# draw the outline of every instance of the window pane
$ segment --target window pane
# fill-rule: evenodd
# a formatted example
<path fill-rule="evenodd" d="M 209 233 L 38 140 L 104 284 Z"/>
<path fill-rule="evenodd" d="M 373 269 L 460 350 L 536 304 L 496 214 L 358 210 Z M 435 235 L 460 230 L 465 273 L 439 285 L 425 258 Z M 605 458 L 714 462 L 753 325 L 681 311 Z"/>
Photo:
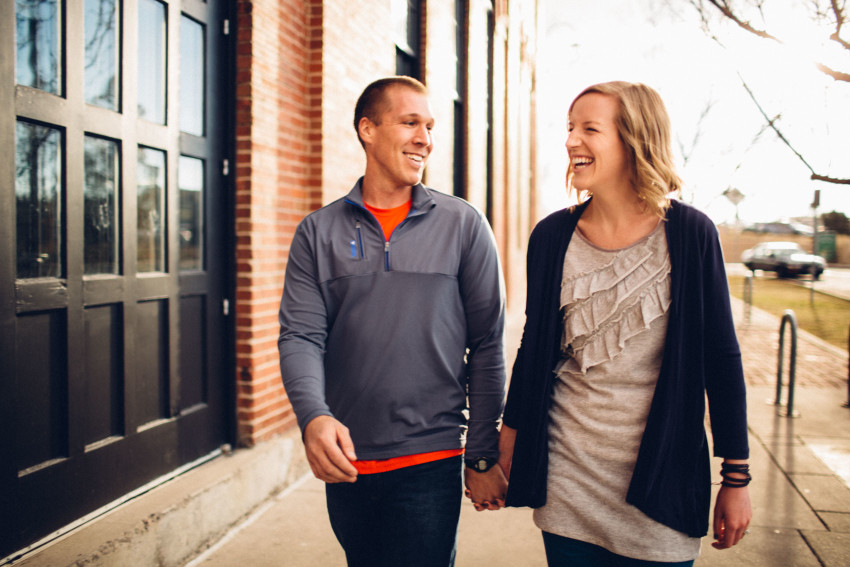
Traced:
<path fill-rule="evenodd" d="M 119 246 L 118 213 L 118 146 L 117 142 L 86 135 L 84 146 L 84 177 L 84 274 L 119 274 Z"/>
<path fill-rule="evenodd" d="M 137 181 L 137 272 L 165 271 L 164 236 L 164 212 L 166 173 L 166 157 L 163 151 L 140 147 L 138 152 Z"/>
<path fill-rule="evenodd" d="M 421 0 L 407 0 L 407 42 L 416 57 L 419 55 L 420 45 L 420 8 Z"/>
<path fill-rule="evenodd" d="M 61 3 L 57 0 L 16 0 L 16 38 L 17 42 L 16 69 L 16 82 L 21 85 L 37 88 L 61 96 L 62 48 L 62 40 Z"/>
<path fill-rule="evenodd" d="M 407 75 L 419 79 L 419 52 L 421 47 L 420 42 L 420 0 L 392 0 L 393 33 L 396 46 L 396 75 Z"/>
<path fill-rule="evenodd" d="M 180 130 L 201 137 L 204 133 L 204 111 L 205 107 L 204 88 L 205 69 L 204 32 L 204 26 L 184 16 L 181 18 L 180 41 Z"/>
<path fill-rule="evenodd" d="M 408 43 L 409 12 L 408 0 L 392 0 L 391 9 L 393 24 L 393 32 L 396 45 L 407 51 L 412 50 Z"/>
<path fill-rule="evenodd" d="M 118 0 L 85 0 L 85 101 L 90 104 L 113 110 L 118 110 L 118 87 L 119 83 L 117 65 L 119 59 L 117 26 L 118 18 Z"/>
<path fill-rule="evenodd" d="M 203 270 L 204 243 L 204 223 L 203 219 L 204 201 L 204 184 L 203 161 L 199 159 L 181 156 L 179 160 L 178 171 L 178 180 L 180 199 L 180 255 L 179 264 L 181 270 Z"/>
<path fill-rule="evenodd" d="M 56 129 L 18 121 L 16 128 L 16 173 L 15 184 L 17 231 L 17 278 L 52 277 L 62 277 L 63 271 L 61 252 L 63 238 L 62 209 L 63 205 L 61 161 L 62 152 L 60 131 Z"/>
<path fill-rule="evenodd" d="M 165 95 L 166 7 L 156 0 L 140 0 L 138 5 L 139 25 L 138 31 L 139 47 L 138 106 L 139 116 L 154 123 L 165 124 Z"/>

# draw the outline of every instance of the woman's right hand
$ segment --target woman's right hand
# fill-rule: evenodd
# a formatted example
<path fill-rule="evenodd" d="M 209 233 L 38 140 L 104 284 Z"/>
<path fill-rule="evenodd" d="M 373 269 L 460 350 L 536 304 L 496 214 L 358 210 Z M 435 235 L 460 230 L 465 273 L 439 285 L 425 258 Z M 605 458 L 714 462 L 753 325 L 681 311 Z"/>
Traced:
<path fill-rule="evenodd" d="M 517 430 L 507 426 L 503 423 L 500 430 L 499 447 L 500 454 L 498 464 L 502 469 L 507 480 L 510 481 L 510 473 Z"/>

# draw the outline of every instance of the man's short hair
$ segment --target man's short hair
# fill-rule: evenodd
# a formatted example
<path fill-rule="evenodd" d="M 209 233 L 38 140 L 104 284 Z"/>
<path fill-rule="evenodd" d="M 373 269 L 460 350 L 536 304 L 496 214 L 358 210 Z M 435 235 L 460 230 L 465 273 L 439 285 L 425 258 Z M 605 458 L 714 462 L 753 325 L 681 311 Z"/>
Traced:
<path fill-rule="evenodd" d="M 388 101 L 385 95 L 387 89 L 398 86 L 409 88 L 421 94 L 427 95 L 428 91 L 426 86 L 417 79 L 407 76 L 391 76 L 374 81 L 366 87 L 358 99 L 355 108 L 353 125 L 361 145 L 366 147 L 359 133 L 359 122 L 365 117 L 376 125 L 380 124 L 381 116 L 388 108 Z"/>

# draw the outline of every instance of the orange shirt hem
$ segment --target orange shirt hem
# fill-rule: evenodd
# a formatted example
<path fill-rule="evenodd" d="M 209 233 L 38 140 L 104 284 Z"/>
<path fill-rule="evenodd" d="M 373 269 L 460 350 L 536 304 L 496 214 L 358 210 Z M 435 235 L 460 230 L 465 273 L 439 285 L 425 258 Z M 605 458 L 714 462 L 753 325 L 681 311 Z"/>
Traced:
<path fill-rule="evenodd" d="M 352 461 L 353 466 L 356 468 L 359 474 L 372 474 L 386 472 L 416 465 L 453 457 L 463 454 L 464 449 L 452 449 L 408 455 L 388 459 L 378 460 L 362 460 Z"/>

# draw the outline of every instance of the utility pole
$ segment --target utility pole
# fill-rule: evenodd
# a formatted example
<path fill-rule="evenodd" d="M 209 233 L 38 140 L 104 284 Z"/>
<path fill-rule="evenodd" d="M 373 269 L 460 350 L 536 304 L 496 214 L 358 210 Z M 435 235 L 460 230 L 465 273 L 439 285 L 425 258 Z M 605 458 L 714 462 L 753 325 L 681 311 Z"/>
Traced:
<path fill-rule="evenodd" d="M 813 234 L 812 255 L 818 255 L 818 231 L 817 210 L 819 206 L 820 196 L 820 190 L 817 188 L 814 192 L 814 196 L 812 204 L 813 218 Z M 814 261 L 810 267 L 811 282 L 810 293 L 810 304 L 814 305 L 815 270 Z"/>
<path fill-rule="evenodd" d="M 817 255 L 818 253 L 818 221 L 817 210 L 819 206 L 820 196 L 820 190 L 816 189 L 814 192 L 814 196 L 813 201 L 811 207 L 813 211 L 813 247 L 812 254 Z"/>

